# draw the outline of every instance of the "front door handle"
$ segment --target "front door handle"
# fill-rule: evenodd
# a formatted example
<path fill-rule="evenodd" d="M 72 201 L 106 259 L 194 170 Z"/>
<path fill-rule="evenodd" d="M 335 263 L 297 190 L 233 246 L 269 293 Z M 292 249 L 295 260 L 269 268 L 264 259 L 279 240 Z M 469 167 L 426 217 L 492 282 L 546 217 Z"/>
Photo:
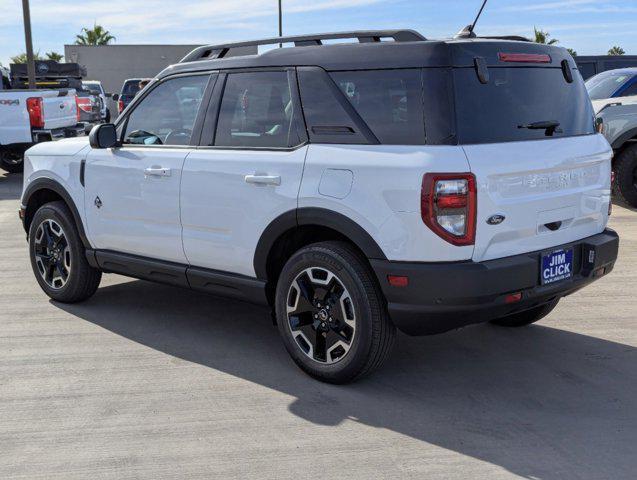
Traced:
<path fill-rule="evenodd" d="M 275 185 L 277 186 L 281 184 L 281 177 L 272 175 L 258 175 L 246 175 L 244 178 L 246 183 L 252 184 L 269 185 Z"/>
<path fill-rule="evenodd" d="M 153 176 L 170 177 L 171 175 L 171 169 L 162 167 L 153 166 L 145 169 L 144 172 L 146 176 Z"/>

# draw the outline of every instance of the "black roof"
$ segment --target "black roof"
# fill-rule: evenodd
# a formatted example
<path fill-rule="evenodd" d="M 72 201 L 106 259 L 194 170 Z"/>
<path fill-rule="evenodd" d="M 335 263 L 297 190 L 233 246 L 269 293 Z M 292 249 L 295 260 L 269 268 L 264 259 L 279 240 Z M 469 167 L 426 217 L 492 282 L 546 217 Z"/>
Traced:
<path fill-rule="evenodd" d="M 410 30 L 404 31 L 375 31 L 332 34 L 321 34 L 301 37 L 287 37 L 200 47 L 186 56 L 182 62 L 168 67 L 160 73 L 158 77 L 187 72 L 265 67 L 308 66 L 319 66 L 329 71 L 389 68 L 459 67 L 473 67 L 475 57 L 483 57 L 488 66 L 559 66 L 562 60 L 567 59 L 572 67 L 577 67 L 565 48 L 500 38 L 470 38 L 439 40 L 429 40 Z M 499 59 L 499 52 L 508 53 L 550 54 L 551 64 L 524 63 L 506 64 Z M 289 38 L 298 46 L 272 49 L 256 55 L 258 45 L 289 42 Z M 348 38 L 359 38 L 359 43 L 323 44 L 315 38 Z M 374 37 L 373 33 L 381 34 L 386 32 L 402 35 L 392 41 L 380 41 L 381 35 Z M 360 38 L 371 38 L 371 41 L 364 41 Z M 302 40 L 296 38 L 310 38 L 310 41 Z M 360 37 L 364 32 L 369 37 Z M 218 58 L 221 51 L 225 54 Z"/>

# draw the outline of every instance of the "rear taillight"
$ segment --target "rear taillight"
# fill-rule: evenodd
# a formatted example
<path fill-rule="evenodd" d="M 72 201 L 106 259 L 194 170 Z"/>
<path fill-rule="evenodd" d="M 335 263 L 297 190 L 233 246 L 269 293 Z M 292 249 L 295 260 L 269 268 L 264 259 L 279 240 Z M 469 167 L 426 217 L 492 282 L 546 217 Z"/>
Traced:
<path fill-rule="evenodd" d="M 118 112 L 121 113 L 124 109 L 124 102 L 121 100 L 119 100 L 118 103 Z"/>
<path fill-rule="evenodd" d="M 76 102 L 78 109 L 87 113 L 92 113 L 92 106 L 90 98 L 86 97 L 76 97 Z"/>
<path fill-rule="evenodd" d="M 499 60 L 503 62 L 528 63 L 551 63 L 551 59 L 550 55 L 546 54 L 540 54 L 518 53 L 507 53 L 499 52 L 498 55 Z"/>
<path fill-rule="evenodd" d="M 468 173 L 460 173 L 444 174 L 432 173 L 423 177 L 421 193 L 421 215 L 424 222 L 433 232 L 451 244 L 461 246 L 474 244 L 475 238 L 476 213 L 477 207 L 475 175 Z"/>
<path fill-rule="evenodd" d="M 30 123 L 31 127 L 36 128 L 44 128 L 43 102 L 41 97 L 31 97 L 27 99 L 27 108 L 29 115 Z"/>

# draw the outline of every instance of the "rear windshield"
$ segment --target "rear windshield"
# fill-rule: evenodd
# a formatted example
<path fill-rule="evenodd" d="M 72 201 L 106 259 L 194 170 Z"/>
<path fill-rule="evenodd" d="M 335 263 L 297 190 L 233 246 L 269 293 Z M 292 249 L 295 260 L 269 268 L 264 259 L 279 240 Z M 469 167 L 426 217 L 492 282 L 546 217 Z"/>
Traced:
<path fill-rule="evenodd" d="M 511 68 L 489 68 L 489 81 L 485 84 L 480 83 L 474 68 L 455 68 L 454 74 L 457 138 L 460 144 L 489 143 L 544 139 L 551 130 L 527 127 L 540 122 L 560 123 L 554 128 L 553 137 L 575 136 L 594 133 L 594 114 L 586 89 L 579 73 L 575 72 L 573 83 L 567 83 L 560 68 L 517 67 Z"/>
<path fill-rule="evenodd" d="M 139 85 L 140 80 L 137 80 L 133 81 L 126 81 L 122 89 L 122 94 L 127 95 L 134 95 L 140 90 Z"/>

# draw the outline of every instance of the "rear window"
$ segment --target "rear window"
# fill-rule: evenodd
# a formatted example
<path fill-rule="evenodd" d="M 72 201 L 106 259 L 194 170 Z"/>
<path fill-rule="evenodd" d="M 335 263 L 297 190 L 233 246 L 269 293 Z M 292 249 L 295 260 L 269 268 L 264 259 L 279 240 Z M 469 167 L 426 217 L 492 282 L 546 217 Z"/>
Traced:
<path fill-rule="evenodd" d="M 134 95 L 140 90 L 139 85 L 140 80 L 137 80 L 133 81 L 126 81 L 122 89 L 122 94 L 127 95 Z"/>
<path fill-rule="evenodd" d="M 330 75 L 357 112 L 382 144 L 417 144 L 421 145 L 425 143 L 425 133 L 423 116 L 422 85 L 422 75 L 421 70 L 411 69 L 399 70 L 354 71 L 338 72 L 332 72 Z"/>
<path fill-rule="evenodd" d="M 574 71 L 574 82 L 567 83 L 560 68 L 517 67 L 513 68 L 489 68 L 489 81 L 485 84 L 480 83 L 474 68 L 454 68 L 454 74 L 457 135 L 460 144 L 508 142 L 548 138 L 546 129 L 521 128 L 539 122 L 559 122 L 559 126 L 554 133 L 554 137 L 574 136 L 594 133 L 594 113 L 581 77 Z"/>

